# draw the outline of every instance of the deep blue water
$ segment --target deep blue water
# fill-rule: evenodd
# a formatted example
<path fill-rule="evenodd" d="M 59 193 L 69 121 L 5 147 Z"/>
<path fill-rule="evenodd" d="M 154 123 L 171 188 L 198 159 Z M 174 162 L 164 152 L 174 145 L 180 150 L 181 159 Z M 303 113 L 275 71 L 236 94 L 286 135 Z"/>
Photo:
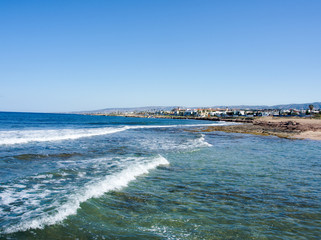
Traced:
<path fill-rule="evenodd" d="M 205 133 L 197 131 L 207 125 L 223 123 L 187 120 L 155 119 L 53 114 L 19 113 L 0 113 L 0 238 L 9 239 L 212 239 L 319 239 L 321 228 L 321 143 L 317 141 L 280 139 L 276 137 L 266 137 L 218 132 Z"/>

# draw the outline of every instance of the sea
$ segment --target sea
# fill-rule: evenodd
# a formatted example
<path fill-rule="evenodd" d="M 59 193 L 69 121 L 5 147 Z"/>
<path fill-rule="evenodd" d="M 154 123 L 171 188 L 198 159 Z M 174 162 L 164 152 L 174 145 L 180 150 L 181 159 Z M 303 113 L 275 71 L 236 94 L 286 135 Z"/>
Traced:
<path fill-rule="evenodd" d="M 181 119 L 138 118 L 66 114 L 22 113 L 0 112 L 0 239 L 321 239 L 321 141 L 295 140 L 235 133 L 213 132 L 202 132 L 209 126 L 224 125 L 232 123 Z"/>

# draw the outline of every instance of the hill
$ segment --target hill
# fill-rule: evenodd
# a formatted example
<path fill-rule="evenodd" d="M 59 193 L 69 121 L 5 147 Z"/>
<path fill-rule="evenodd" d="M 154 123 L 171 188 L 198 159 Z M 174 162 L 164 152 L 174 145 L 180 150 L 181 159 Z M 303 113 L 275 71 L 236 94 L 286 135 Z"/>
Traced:
<path fill-rule="evenodd" d="M 240 109 L 282 109 L 280 110 L 288 109 L 292 109 L 303 110 L 308 109 L 310 104 L 314 105 L 314 109 L 321 109 L 321 102 L 314 102 L 312 103 L 293 104 L 285 104 L 269 106 L 265 105 L 240 105 L 228 106 L 229 108 Z M 224 108 L 227 106 L 214 106 L 214 108 Z"/>
<path fill-rule="evenodd" d="M 225 108 L 227 107 L 233 109 L 294 109 L 301 110 L 308 109 L 310 104 L 314 105 L 314 109 L 321 109 L 321 102 L 312 102 L 314 103 L 292 104 L 286 104 L 269 106 L 265 105 L 244 105 L 222 106 L 212 106 L 212 108 Z M 121 108 L 108 108 L 97 110 L 84 111 L 78 112 L 73 112 L 76 113 L 103 113 L 105 114 L 116 113 L 141 112 L 152 112 L 160 110 L 169 111 L 173 109 L 173 108 L 177 108 L 177 106 L 147 106 L 145 107 Z M 181 107 L 184 108 L 204 108 L 202 107 Z"/>

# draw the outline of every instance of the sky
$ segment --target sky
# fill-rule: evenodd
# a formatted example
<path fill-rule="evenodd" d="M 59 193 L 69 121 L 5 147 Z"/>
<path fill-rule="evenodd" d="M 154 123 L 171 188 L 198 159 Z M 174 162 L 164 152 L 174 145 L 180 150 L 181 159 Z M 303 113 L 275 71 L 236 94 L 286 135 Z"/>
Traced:
<path fill-rule="evenodd" d="M 48 0 L 44 1 L 0 0 L 0 111 L 60 112 L 90 110 L 109 108 L 153 106 L 180 106 L 251 105 L 269 105 L 293 103 L 304 103 L 321 101 L 321 0 L 315 0 L 193 0 L 90 0 Z"/>

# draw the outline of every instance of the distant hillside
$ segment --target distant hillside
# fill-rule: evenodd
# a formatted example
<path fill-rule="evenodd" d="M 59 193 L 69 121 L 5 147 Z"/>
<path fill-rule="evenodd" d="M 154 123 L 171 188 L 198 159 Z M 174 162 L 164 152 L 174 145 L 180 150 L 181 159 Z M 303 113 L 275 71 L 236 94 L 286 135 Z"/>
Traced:
<path fill-rule="evenodd" d="M 106 114 L 110 113 L 114 113 L 118 112 L 119 113 L 138 112 L 158 111 L 159 110 L 169 111 L 178 106 L 148 106 L 146 107 L 142 107 L 124 108 L 108 108 L 104 109 L 87 111 L 77 112 L 78 113 L 106 113 Z"/>
<path fill-rule="evenodd" d="M 296 104 L 279 105 L 272 106 L 275 108 L 284 109 L 308 109 L 310 104 L 312 104 L 314 107 L 314 109 L 321 109 L 321 102 L 316 102 L 312 103 Z"/>
<path fill-rule="evenodd" d="M 315 102 L 313 103 L 294 104 L 286 104 L 269 106 L 265 105 L 255 105 L 257 106 L 249 105 L 240 105 L 228 106 L 229 108 L 242 109 L 292 109 L 303 110 L 308 109 L 310 104 L 314 105 L 314 109 L 321 109 L 321 102 Z M 224 108 L 227 106 L 215 106 L 212 108 Z"/>
<path fill-rule="evenodd" d="M 314 105 L 314 109 L 321 109 L 321 102 L 313 102 L 315 103 L 293 104 L 287 104 L 270 106 L 262 105 L 249 105 L 219 106 L 212 106 L 212 108 L 225 108 L 227 107 L 233 109 L 296 109 L 300 110 L 303 109 L 308 109 L 310 104 Z M 104 114 L 115 113 L 142 112 L 151 112 L 160 110 L 169 111 L 173 109 L 173 108 L 177 108 L 177 106 L 146 106 L 148 107 L 120 108 L 109 108 L 97 110 L 86 111 L 78 112 L 74 112 L 77 113 L 106 113 Z M 190 109 L 199 108 L 203 108 L 201 107 L 180 107 L 183 108 L 192 108 Z"/>

